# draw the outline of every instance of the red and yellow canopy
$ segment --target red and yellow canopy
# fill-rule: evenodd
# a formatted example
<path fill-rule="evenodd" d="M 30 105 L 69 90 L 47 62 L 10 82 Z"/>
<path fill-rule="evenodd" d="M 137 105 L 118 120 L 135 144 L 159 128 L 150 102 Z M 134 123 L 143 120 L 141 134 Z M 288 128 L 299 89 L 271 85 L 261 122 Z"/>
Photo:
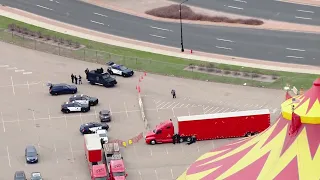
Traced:
<path fill-rule="evenodd" d="M 317 79 L 314 83 L 312 88 L 305 92 L 305 94 L 288 100 L 281 105 L 282 109 L 282 115 L 275 124 L 265 131 L 253 137 L 246 138 L 214 150 L 203 155 L 184 172 L 177 180 L 271 180 L 275 179 L 284 180 L 320 180 L 320 150 L 319 146 L 320 140 L 320 107 L 319 103 L 320 95 L 320 79 Z M 294 105 L 294 111 L 300 118 L 302 123 L 299 129 L 294 134 L 290 133 L 290 129 L 292 116 L 292 105 Z"/>

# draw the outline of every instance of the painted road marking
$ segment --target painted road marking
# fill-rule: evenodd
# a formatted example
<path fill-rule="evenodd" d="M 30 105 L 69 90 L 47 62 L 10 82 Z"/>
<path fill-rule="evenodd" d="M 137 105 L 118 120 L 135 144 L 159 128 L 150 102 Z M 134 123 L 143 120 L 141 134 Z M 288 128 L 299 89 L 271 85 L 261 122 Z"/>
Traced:
<path fill-rule="evenodd" d="M 315 13 L 313 11 L 301 10 L 296 10 L 300 12 L 313 13 L 311 14 Z"/>
<path fill-rule="evenodd" d="M 230 8 L 241 10 L 243 10 L 243 8 L 232 6 L 227 6 Z"/>
<path fill-rule="evenodd" d="M 218 38 L 215 39 L 219 41 L 230 42 L 234 42 L 234 41 L 226 39 Z"/>
<path fill-rule="evenodd" d="M 168 29 L 156 27 L 154 26 L 149 26 L 149 27 L 154 29 L 166 31 L 173 32 L 173 31 Z"/>
<path fill-rule="evenodd" d="M 232 48 L 223 47 L 219 46 L 215 46 L 216 48 L 228 50 L 232 50 Z"/>
<path fill-rule="evenodd" d="M 33 73 L 31 72 L 23 72 L 24 75 L 31 74 Z"/>
<path fill-rule="evenodd" d="M 0 67 L 9 67 L 9 65 L 0 65 Z"/>
<path fill-rule="evenodd" d="M 10 70 L 16 70 L 18 68 L 16 67 L 13 67 L 9 68 L 6 69 Z"/>
<path fill-rule="evenodd" d="M 39 5 L 35 5 L 38 7 L 52 11 L 53 11 L 53 9 L 43 6 Z"/>
<path fill-rule="evenodd" d="M 99 22 L 91 20 L 90 19 L 91 22 L 96 24 L 103 25 L 105 24 L 100 22 Z"/>
<path fill-rule="evenodd" d="M 287 50 L 296 51 L 305 52 L 306 50 L 301 49 L 287 48 L 286 47 Z"/>
<path fill-rule="evenodd" d="M 15 72 L 21 72 L 26 71 L 22 69 L 20 70 L 15 70 Z"/>
<path fill-rule="evenodd" d="M 166 39 L 166 37 L 156 35 L 150 34 L 148 35 L 159 38 Z"/>
<path fill-rule="evenodd" d="M 304 57 L 291 56 L 285 56 L 288 58 L 303 59 Z"/>
<path fill-rule="evenodd" d="M 247 3 L 247 1 L 239 0 L 233 0 L 236 2 Z"/>
<path fill-rule="evenodd" d="M 94 12 L 93 14 L 104 17 L 108 17 L 108 16 L 103 14 L 97 13 Z"/>
<path fill-rule="evenodd" d="M 312 18 L 302 17 L 299 16 L 295 16 L 295 18 L 300 19 L 308 20 L 312 20 Z"/>

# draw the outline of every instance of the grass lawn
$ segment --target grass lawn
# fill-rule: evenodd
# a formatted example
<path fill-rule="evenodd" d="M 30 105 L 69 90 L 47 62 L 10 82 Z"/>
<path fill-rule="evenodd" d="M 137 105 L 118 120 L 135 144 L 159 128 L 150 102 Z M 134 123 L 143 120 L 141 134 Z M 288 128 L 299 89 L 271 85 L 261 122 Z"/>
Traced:
<path fill-rule="evenodd" d="M 302 87 L 306 89 L 310 87 L 312 83 L 319 75 L 315 75 L 294 73 L 258 69 L 222 64 L 215 64 L 215 67 L 224 70 L 247 72 L 253 72 L 258 74 L 275 75 L 281 78 L 272 83 L 262 82 L 232 77 L 212 75 L 198 72 L 185 71 L 184 68 L 191 64 L 197 65 L 208 64 L 208 62 L 203 62 L 195 60 L 191 60 L 157 54 L 141 51 L 109 45 L 80 38 L 52 31 L 31 25 L 25 23 L 1 16 L 0 17 L 0 28 L 5 29 L 7 28 L 9 24 L 15 24 L 33 31 L 41 31 L 42 34 L 54 36 L 67 40 L 68 39 L 86 46 L 86 50 L 82 49 L 78 51 L 69 51 L 77 56 L 71 56 L 78 58 L 85 55 L 86 58 L 81 58 L 88 60 L 96 58 L 101 63 L 110 60 L 123 64 L 131 68 L 139 70 L 144 70 L 148 72 L 167 75 L 171 75 L 188 78 L 218 82 L 236 84 L 243 84 L 245 83 L 250 86 L 255 86 L 271 88 L 283 88 L 287 83 L 298 88 Z M 1 39 L 10 38 L 7 33 L 1 32 Z M 15 44 L 21 45 L 22 39 L 14 38 Z"/>

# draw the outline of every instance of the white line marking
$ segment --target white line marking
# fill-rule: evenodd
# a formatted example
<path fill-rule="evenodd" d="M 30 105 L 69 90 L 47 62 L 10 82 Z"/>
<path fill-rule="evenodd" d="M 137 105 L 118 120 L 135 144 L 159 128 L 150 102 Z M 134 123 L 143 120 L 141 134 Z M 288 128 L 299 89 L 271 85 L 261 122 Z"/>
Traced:
<path fill-rule="evenodd" d="M 9 65 L 0 65 L 0 69 L 2 67 L 9 67 Z"/>
<path fill-rule="evenodd" d="M 288 58 L 303 59 L 304 57 L 291 56 L 285 56 Z"/>
<path fill-rule="evenodd" d="M 300 12 L 313 13 L 311 14 L 315 13 L 313 11 L 301 10 L 296 10 Z"/>
<path fill-rule="evenodd" d="M 32 115 L 34 123 L 34 126 L 36 126 L 36 119 L 35 114 L 33 109 L 32 111 Z"/>
<path fill-rule="evenodd" d="M 54 1 L 59 4 L 61 2 L 58 1 Z"/>
<path fill-rule="evenodd" d="M 8 163 L 10 168 L 11 168 L 11 162 L 9 150 L 9 149 L 8 145 L 6 148 L 7 152 Z"/>
<path fill-rule="evenodd" d="M 18 68 L 15 67 L 11 67 L 13 68 L 6 68 L 9 70 L 16 70 Z"/>
<path fill-rule="evenodd" d="M 71 142 L 70 140 L 69 143 L 70 150 L 72 157 L 72 161 L 70 162 L 74 163 L 74 155 Z"/>
<path fill-rule="evenodd" d="M 156 105 L 156 107 L 159 107 L 165 103 L 167 102 L 163 102 L 161 103 Z"/>
<path fill-rule="evenodd" d="M 1 119 L 3 127 L 3 131 L 6 132 L 5 125 L 3 118 L 3 113 L 1 111 Z"/>
<path fill-rule="evenodd" d="M 223 47 L 219 46 L 215 46 L 216 48 L 228 50 L 232 50 L 232 48 Z"/>
<path fill-rule="evenodd" d="M 200 149 L 198 145 L 197 147 L 197 151 L 200 152 Z"/>
<path fill-rule="evenodd" d="M 111 105 L 109 103 L 109 107 L 110 115 L 112 115 L 113 114 L 111 109 Z"/>
<path fill-rule="evenodd" d="M 211 113 L 215 113 L 216 110 L 220 108 L 218 107 L 215 108 L 215 109 L 210 112 Z"/>
<path fill-rule="evenodd" d="M 182 104 L 178 107 L 176 108 L 181 108 L 185 105 L 183 104 Z M 186 107 L 185 106 L 185 108 L 186 108 Z"/>
<path fill-rule="evenodd" d="M 295 16 L 295 18 L 300 19 L 308 20 L 312 20 L 312 18 L 308 18 L 304 17 Z"/>
<path fill-rule="evenodd" d="M 159 38 L 166 39 L 166 37 L 156 35 L 150 34 L 148 35 Z"/>
<path fill-rule="evenodd" d="M 47 111 L 48 115 L 48 119 L 50 123 L 50 127 L 52 125 L 51 118 L 52 120 L 50 110 L 48 107 Z"/>
<path fill-rule="evenodd" d="M 57 152 L 57 149 L 55 144 L 53 144 L 54 148 L 54 151 Z"/>
<path fill-rule="evenodd" d="M 188 108 L 190 105 L 191 104 L 187 104 L 185 108 Z"/>
<path fill-rule="evenodd" d="M 129 118 L 127 107 L 125 101 L 124 103 L 125 111 L 128 119 L 128 116 Z"/>
<path fill-rule="evenodd" d="M 54 10 L 47 7 L 39 5 L 35 5 L 38 7 L 52 11 Z"/>
<path fill-rule="evenodd" d="M 22 69 L 20 70 L 15 70 L 15 72 L 21 72 L 26 71 Z"/>
<path fill-rule="evenodd" d="M 100 25 L 104 25 L 104 23 L 99 22 L 91 20 L 89 20 L 93 23 L 95 23 Z"/>
<path fill-rule="evenodd" d="M 173 103 L 166 107 L 167 108 L 169 108 L 177 102 L 173 102 Z"/>
<path fill-rule="evenodd" d="M 64 118 L 66 127 L 66 129 L 68 125 L 66 115 L 64 115 Z"/>
<path fill-rule="evenodd" d="M 21 128 L 20 121 L 20 117 L 18 111 L 17 113 L 17 120 L 20 131 L 22 131 Z"/>
<path fill-rule="evenodd" d="M 155 104 L 157 104 L 162 100 L 157 100 L 159 101 L 155 101 Z"/>
<path fill-rule="evenodd" d="M 191 109 L 187 108 L 188 112 L 189 117 L 191 115 L 190 110 Z"/>
<path fill-rule="evenodd" d="M 226 39 L 218 38 L 215 39 L 219 41 L 230 42 L 234 42 L 234 41 Z"/>
<path fill-rule="evenodd" d="M 221 109 L 216 113 L 219 113 L 223 110 L 225 109 L 223 108 Z"/>
<path fill-rule="evenodd" d="M 139 173 L 140 180 L 142 180 L 142 175 L 139 169 L 138 171 L 138 175 Z"/>
<path fill-rule="evenodd" d="M 205 111 L 205 115 L 207 113 L 215 107 L 211 107 L 211 108 Z"/>
<path fill-rule="evenodd" d="M 166 152 L 166 154 L 169 154 L 168 150 L 169 149 L 165 148 Z"/>
<path fill-rule="evenodd" d="M 30 90 L 30 86 L 28 81 L 27 80 L 28 93 L 31 94 Z"/>
<path fill-rule="evenodd" d="M 176 108 L 179 104 L 181 106 L 177 107 L 179 108 L 185 104 L 181 104 L 179 103 L 177 104 L 172 108 Z"/>
<path fill-rule="evenodd" d="M 150 147 L 149 149 L 151 157 L 153 153 L 152 154 L 152 149 Z"/>
<path fill-rule="evenodd" d="M 104 17 L 109 17 L 107 15 L 99 14 L 101 13 L 96 13 L 94 12 L 93 14 Z"/>
<path fill-rule="evenodd" d="M 167 103 L 159 108 L 159 109 L 163 109 L 165 107 L 169 104 L 171 103 L 169 102 Z"/>
<path fill-rule="evenodd" d="M 156 177 L 156 179 L 159 180 L 158 174 L 156 170 L 157 169 L 154 170 Z"/>
<path fill-rule="evenodd" d="M 230 8 L 241 10 L 243 10 L 243 8 L 232 6 L 227 6 Z"/>
<path fill-rule="evenodd" d="M 224 110 L 223 113 L 229 111 L 229 108 L 228 108 Z"/>
<path fill-rule="evenodd" d="M 175 179 L 173 174 L 173 170 L 171 168 L 170 170 L 172 178 L 173 179 Z"/>
<path fill-rule="evenodd" d="M 303 52 L 307 50 L 300 49 L 286 48 L 288 50 L 294 51 L 298 51 Z"/>
<path fill-rule="evenodd" d="M 175 114 L 174 109 L 172 107 L 172 112 L 174 117 L 176 117 Z"/>
<path fill-rule="evenodd" d="M 234 0 L 235 2 L 248 3 L 246 1 L 240 0 Z"/>
<path fill-rule="evenodd" d="M 94 110 L 95 118 L 98 119 L 98 116 L 95 105 L 94 108 L 93 106 Z"/>
<path fill-rule="evenodd" d="M 23 72 L 24 75 L 31 74 L 33 73 L 31 72 Z"/>
<path fill-rule="evenodd" d="M 165 31 L 174 32 L 172 30 L 161 28 L 153 26 L 148 26 L 151 28 Z"/>
<path fill-rule="evenodd" d="M 80 114 L 79 117 L 80 115 L 81 124 L 83 124 L 83 120 L 81 112 Z"/>

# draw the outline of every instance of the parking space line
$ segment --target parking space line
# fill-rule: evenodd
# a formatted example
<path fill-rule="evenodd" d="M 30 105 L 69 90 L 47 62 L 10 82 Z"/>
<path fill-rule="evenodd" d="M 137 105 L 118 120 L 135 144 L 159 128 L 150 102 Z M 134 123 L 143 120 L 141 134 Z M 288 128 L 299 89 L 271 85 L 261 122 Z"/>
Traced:
<path fill-rule="evenodd" d="M 9 149 L 8 145 L 6 148 L 7 152 L 8 163 L 10 168 L 11 168 L 11 162 L 9 150 Z"/>
<path fill-rule="evenodd" d="M 74 153 L 72 147 L 71 141 L 69 141 L 70 152 L 71 152 L 72 157 L 72 161 L 70 162 L 74 163 Z"/>
<path fill-rule="evenodd" d="M 189 116 L 191 115 L 190 110 L 191 109 L 187 108 Z"/>
<path fill-rule="evenodd" d="M 171 103 L 169 102 L 165 104 L 158 109 L 161 109 L 168 105 L 169 104 Z"/>
<path fill-rule="evenodd" d="M 21 130 L 20 121 L 20 117 L 18 111 L 17 113 L 17 120 L 20 131 L 23 131 Z"/>
<path fill-rule="evenodd" d="M 201 147 L 197 146 L 197 151 L 200 152 L 200 148 Z"/>
<path fill-rule="evenodd" d="M 174 117 L 176 117 L 175 114 L 174 109 L 172 107 L 172 112 Z"/>
<path fill-rule="evenodd" d="M 128 117 L 129 117 L 127 109 L 126 103 L 124 102 L 125 111 L 128 119 Z"/>
<path fill-rule="evenodd" d="M 174 178 L 173 172 L 172 168 L 170 170 L 172 178 L 173 180 Z"/>
<path fill-rule="evenodd" d="M 28 81 L 27 80 L 28 93 L 28 94 L 32 93 L 30 91 L 30 86 Z"/>
<path fill-rule="evenodd" d="M 5 125 L 3 118 L 3 113 L 1 111 L 1 119 L 3 127 L 3 131 L 6 132 Z"/>
<path fill-rule="evenodd" d="M 56 158 L 56 162 L 58 165 L 59 162 L 57 154 L 57 149 L 55 143 L 52 145 L 54 146 L 54 150 Z"/>
<path fill-rule="evenodd" d="M 172 103 L 168 106 L 165 108 L 169 108 L 168 109 L 177 102 L 174 102 Z M 180 104 L 179 102 L 178 104 Z"/>
<path fill-rule="evenodd" d="M 97 110 L 96 112 L 96 107 L 95 106 L 93 107 L 94 109 L 95 118 L 98 119 Z"/>
<path fill-rule="evenodd" d="M 36 119 L 35 115 L 34 110 L 32 110 L 32 114 L 34 123 L 34 126 L 36 126 Z"/>
<path fill-rule="evenodd" d="M 112 115 L 111 105 L 109 103 L 109 107 L 110 115 Z"/>
<path fill-rule="evenodd" d="M 219 113 L 223 110 L 225 109 L 223 108 L 218 111 L 215 113 Z"/>
<path fill-rule="evenodd" d="M 224 110 L 223 113 L 229 111 L 229 108 L 228 108 Z"/>
<path fill-rule="evenodd" d="M 162 100 L 157 100 L 159 101 L 155 101 L 154 100 L 155 104 L 157 104 Z"/>
<path fill-rule="evenodd" d="M 68 127 L 68 124 L 66 115 L 64 115 L 64 117 L 66 128 Z"/>
<path fill-rule="evenodd" d="M 216 110 L 220 108 L 218 107 L 217 107 L 209 113 L 212 113 L 210 114 L 215 113 Z"/>
<path fill-rule="evenodd" d="M 167 102 L 161 102 L 160 104 L 156 104 L 156 107 L 159 107 L 165 103 Z"/>
<path fill-rule="evenodd" d="M 15 90 L 14 86 L 13 77 L 11 75 L 11 82 L 13 94 L 15 95 Z"/>
<path fill-rule="evenodd" d="M 47 112 L 48 110 L 48 119 L 50 123 L 50 127 L 52 127 L 51 116 L 50 109 L 48 108 Z"/>
<path fill-rule="evenodd" d="M 187 104 L 185 108 L 188 108 L 190 105 L 191 104 Z"/>
<path fill-rule="evenodd" d="M 159 180 L 158 174 L 156 170 L 157 169 L 154 170 L 156 177 L 156 179 Z"/>
<path fill-rule="evenodd" d="M 82 114 L 80 112 L 80 114 L 79 117 L 80 115 L 81 124 L 83 124 Z"/>
<path fill-rule="evenodd" d="M 213 106 L 207 110 L 204 111 L 204 115 L 205 114 L 214 108 L 214 106 Z"/>
<path fill-rule="evenodd" d="M 138 175 L 139 173 L 140 180 L 142 180 L 142 175 L 139 169 L 138 171 Z"/>
<path fill-rule="evenodd" d="M 150 147 L 149 149 L 151 157 L 153 155 L 152 150 Z"/>
<path fill-rule="evenodd" d="M 165 148 L 167 156 L 169 153 L 169 152 L 167 148 Z"/>
<path fill-rule="evenodd" d="M 182 104 L 178 107 L 176 108 L 184 108 L 182 107 L 186 104 Z M 186 107 L 185 106 L 185 108 L 186 108 Z"/>

